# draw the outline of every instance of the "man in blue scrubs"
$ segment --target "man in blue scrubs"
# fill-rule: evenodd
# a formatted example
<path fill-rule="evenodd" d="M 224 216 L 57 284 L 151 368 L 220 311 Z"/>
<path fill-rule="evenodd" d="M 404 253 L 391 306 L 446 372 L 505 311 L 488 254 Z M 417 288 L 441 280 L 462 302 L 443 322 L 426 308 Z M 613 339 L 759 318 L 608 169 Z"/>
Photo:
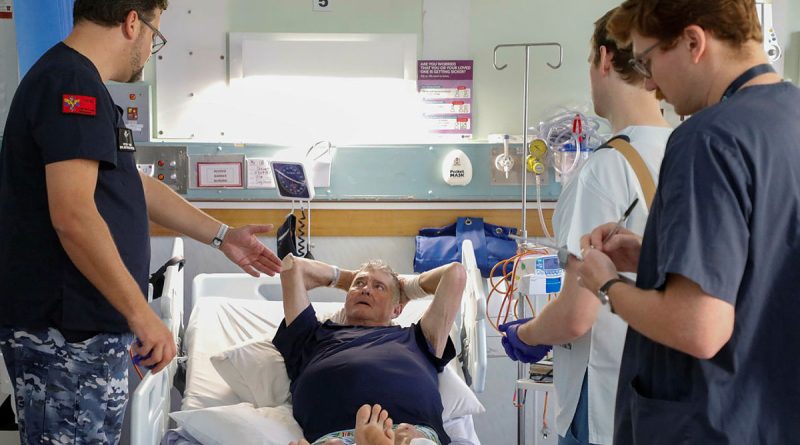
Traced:
<path fill-rule="evenodd" d="M 279 272 L 280 262 L 255 236 L 272 226 L 248 226 L 231 229 L 187 203 L 164 184 L 137 171 L 134 156 L 136 147 L 104 83 L 110 80 L 122 82 L 138 81 L 148 57 L 166 43 L 158 28 L 167 0 L 77 0 L 74 5 L 74 28 L 70 35 L 43 55 L 21 81 L 10 108 L 0 155 L 0 347 L 14 386 L 22 444 L 118 443 L 127 399 L 127 356 L 134 334 L 138 342 L 133 351 L 145 358 L 141 362 L 157 373 L 170 363 L 177 351 L 170 331 L 148 306 L 145 296 L 149 269 L 149 220 L 213 246 L 251 274 Z"/>
<path fill-rule="evenodd" d="M 633 42 L 634 56 L 631 63 L 648 78 L 645 86 L 662 94 L 681 115 L 693 115 L 672 133 L 661 168 L 660 181 L 642 242 L 625 229 L 606 240 L 614 224 L 602 225 L 581 241 L 585 260 L 579 271 L 583 285 L 607 301 L 629 325 L 620 373 L 615 418 L 614 444 L 759 444 L 796 443 L 800 434 L 800 330 L 796 325 L 800 315 L 796 278 L 800 254 L 800 90 L 777 75 L 767 61 L 762 45 L 762 33 L 753 0 L 626 0 L 608 26 L 615 39 Z M 618 280 L 617 271 L 638 271 L 636 286 Z"/>

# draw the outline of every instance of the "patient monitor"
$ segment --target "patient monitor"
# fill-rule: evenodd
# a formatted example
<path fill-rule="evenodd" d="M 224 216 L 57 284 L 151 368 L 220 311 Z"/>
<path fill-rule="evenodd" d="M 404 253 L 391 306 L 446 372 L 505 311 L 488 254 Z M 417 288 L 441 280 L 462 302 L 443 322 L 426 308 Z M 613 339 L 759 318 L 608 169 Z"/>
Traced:
<path fill-rule="evenodd" d="M 537 296 L 542 296 L 559 293 L 561 289 L 564 275 L 564 271 L 561 267 L 558 255 L 552 254 L 535 254 L 522 258 L 518 266 L 520 275 L 520 283 L 519 287 L 521 293 L 530 297 Z"/>

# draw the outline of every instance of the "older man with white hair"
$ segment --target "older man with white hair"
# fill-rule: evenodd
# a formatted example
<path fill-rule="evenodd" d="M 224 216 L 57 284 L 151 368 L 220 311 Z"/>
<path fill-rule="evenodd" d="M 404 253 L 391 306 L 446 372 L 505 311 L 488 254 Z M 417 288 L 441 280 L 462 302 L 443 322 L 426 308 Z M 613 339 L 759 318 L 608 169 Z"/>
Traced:
<path fill-rule="evenodd" d="M 358 410 L 365 405 L 379 404 L 377 412 L 388 411 L 399 424 L 395 441 L 410 438 L 425 438 L 443 445 L 451 443 L 442 426 L 442 402 L 438 390 L 438 374 L 456 354 L 449 333 L 459 308 L 466 281 L 466 272 L 460 264 L 454 263 L 423 273 L 417 279 L 402 282 L 389 266 L 379 261 L 369 261 L 357 271 L 343 271 L 321 262 L 296 258 L 290 255 L 283 260 L 281 278 L 285 318 L 272 341 L 284 357 L 291 382 L 294 416 L 303 429 L 305 436 L 316 444 L 348 444 L 355 440 L 354 419 Z M 341 323 L 331 321 L 319 322 L 308 298 L 307 290 L 328 285 L 348 289 Z M 434 300 L 419 322 L 406 328 L 392 325 L 392 320 L 401 314 L 409 296 L 434 293 Z"/>

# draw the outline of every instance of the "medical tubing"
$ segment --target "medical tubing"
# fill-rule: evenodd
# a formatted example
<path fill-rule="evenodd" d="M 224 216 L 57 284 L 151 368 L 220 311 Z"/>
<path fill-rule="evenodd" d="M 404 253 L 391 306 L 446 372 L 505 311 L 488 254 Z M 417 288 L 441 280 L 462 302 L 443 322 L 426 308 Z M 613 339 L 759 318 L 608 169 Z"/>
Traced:
<path fill-rule="evenodd" d="M 501 282 L 507 282 L 505 291 L 498 311 L 495 318 L 491 315 L 487 316 L 490 325 L 499 332 L 499 325 L 503 323 L 507 322 L 512 313 L 516 315 L 516 310 L 517 304 L 514 303 L 514 293 L 518 287 L 515 286 L 516 280 L 517 268 L 519 261 L 530 255 L 546 255 L 548 251 L 540 249 L 531 249 L 519 253 L 508 259 L 500 261 L 494 265 L 490 273 L 490 284 L 491 288 L 486 298 L 487 309 L 490 305 L 490 302 L 493 295 L 501 292 L 498 288 Z M 500 267 L 502 274 L 495 282 L 495 271 Z M 535 316 L 531 302 L 526 296 L 527 302 L 532 312 L 532 316 Z M 511 270 L 507 270 L 510 266 Z"/>
<path fill-rule="evenodd" d="M 545 236 L 548 240 L 553 241 L 554 239 L 550 234 L 544 219 L 543 205 L 541 199 L 541 179 L 538 174 L 536 177 L 536 190 L 537 202 L 538 214 L 541 226 Z"/>
<path fill-rule="evenodd" d="M 603 138 L 599 133 L 600 123 L 598 119 L 586 116 L 582 113 L 571 110 L 567 110 L 539 124 L 539 137 L 543 138 L 552 150 L 555 158 L 557 152 L 572 151 L 564 149 L 569 145 L 575 144 L 576 155 L 569 169 L 559 167 L 558 162 L 553 162 L 554 169 L 560 174 L 564 175 L 572 172 L 580 161 L 581 152 L 590 151 L 592 147 L 599 147 L 603 142 Z M 574 124 L 578 119 L 581 123 L 579 132 Z"/>
<path fill-rule="evenodd" d="M 306 256 L 307 249 L 305 236 L 306 234 L 305 230 L 306 226 L 306 216 L 305 209 L 303 208 L 301 202 L 300 212 L 302 216 L 298 219 L 297 234 L 297 252 L 299 257 L 303 258 L 307 257 Z"/>

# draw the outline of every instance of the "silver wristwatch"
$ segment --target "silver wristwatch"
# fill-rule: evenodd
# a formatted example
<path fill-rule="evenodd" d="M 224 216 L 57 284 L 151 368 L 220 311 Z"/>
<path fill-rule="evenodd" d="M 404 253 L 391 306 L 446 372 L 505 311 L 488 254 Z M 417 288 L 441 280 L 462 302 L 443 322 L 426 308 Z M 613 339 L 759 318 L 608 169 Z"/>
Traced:
<path fill-rule="evenodd" d="M 608 294 L 609 289 L 615 284 L 619 282 L 626 282 L 622 278 L 616 277 L 608 281 L 599 288 L 596 295 L 603 305 L 608 304 L 610 309 L 613 314 L 614 312 L 613 305 L 611 305 Z"/>

